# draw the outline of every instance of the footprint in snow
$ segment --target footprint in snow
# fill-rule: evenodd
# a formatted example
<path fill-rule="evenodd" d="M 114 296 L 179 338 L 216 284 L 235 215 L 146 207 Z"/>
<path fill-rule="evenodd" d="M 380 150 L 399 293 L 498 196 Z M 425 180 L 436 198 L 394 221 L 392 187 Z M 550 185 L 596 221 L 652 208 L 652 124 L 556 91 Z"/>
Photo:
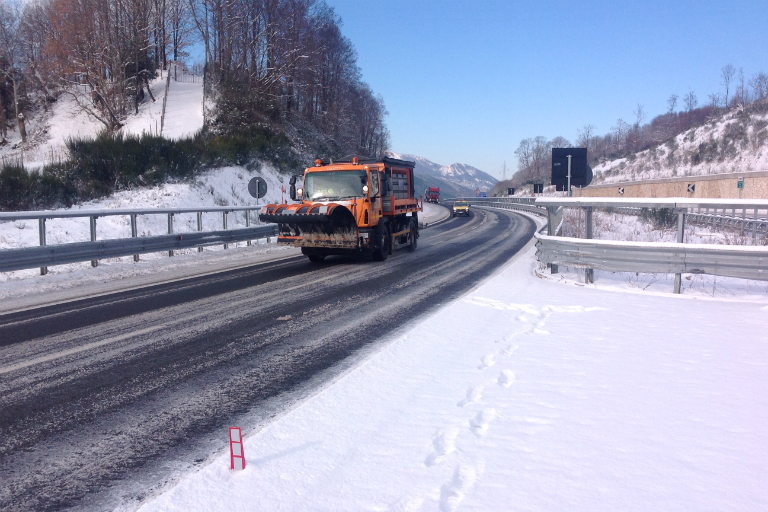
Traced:
<path fill-rule="evenodd" d="M 478 402 L 482 397 L 483 386 L 472 386 L 467 389 L 466 395 L 465 399 L 461 400 L 457 405 L 460 407 Z"/>
<path fill-rule="evenodd" d="M 548 331 L 543 329 L 539 329 L 537 328 L 532 331 L 532 334 L 545 335 L 547 335 L 552 334 Z"/>
<path fill-rule="evenodd" d="M 451 512 L 455 511 L 477 480 L 478 476 L 478 472 L 473 466 L 466 464 L 458 465 L 455 470 L 451 481 L 443 485 L 441 489 L 441 493 L 440 508 L 442 512 Z"/>
<path fill-rule="evenodd" d="M 503 370 L 500 374 L 497 380 L 498 384 L 505 388 L 508 388 L 515 382 L 516 378 L 514 374 L 511 370 Z"/>
<path fill-rule="evenodd" d="M 433 452 L 425 459 L 425 465 L 430 467 L 440 463 L 445 460 L 445 457 L 456 450 L 456 439 L 459 432 L 459 428 L 449 428 L 438 431 L 436 435 L 432 438 Z"/>
<path fill-rule="evenodd" d="M 502 354 L 506 356 L 511 356 L 519 347 L 519 345 L 509 345 L 506 349 L 502 351 Z"/>
<path fill-rule="evenodd" d="M 491 421 L 495 420 L 497 416 L 495 409 L 489 408 L 478 412 L 474 418 L 470 420 L 470 428 L 475 435 L 482 436 L 488 431 Z"/>
<path fill-rule="evenodd" d="M 478 369 L 483 370 L 495 364 L 494 355 L 495 354 L 487 354 L 481 359 L 481 363 L 478 367 Z"/>

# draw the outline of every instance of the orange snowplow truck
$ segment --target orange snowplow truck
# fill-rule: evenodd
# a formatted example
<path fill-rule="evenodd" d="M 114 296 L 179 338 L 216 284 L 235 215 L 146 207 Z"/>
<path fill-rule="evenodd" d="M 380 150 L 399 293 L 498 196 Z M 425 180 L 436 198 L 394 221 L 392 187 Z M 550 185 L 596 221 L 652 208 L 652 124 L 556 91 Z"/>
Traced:
<path fill-rule="evenodd" d="M 316 159 L 315 166 L 306 169 L 303 176 L 303 185 L 297 188 L 297 175 L 290 179 L 290 199 L 299 202 L 292 204 L 269 204 L 262 208 L 259 217 L 262 222 L 277 223 L 279 228 L 278 243 L 301 248 L 311 261 L 320 262 L 329 255 L 371 254 L 375 260 L 384 261 L 395 248 L 406 246 L 412 251 L 416 249 L 418 236 L 418 215 L 423 209 L 414 193 L 414 162 L 388 158 L 366 159 L 356 157 L 349 160 L 324 162 Z"/>

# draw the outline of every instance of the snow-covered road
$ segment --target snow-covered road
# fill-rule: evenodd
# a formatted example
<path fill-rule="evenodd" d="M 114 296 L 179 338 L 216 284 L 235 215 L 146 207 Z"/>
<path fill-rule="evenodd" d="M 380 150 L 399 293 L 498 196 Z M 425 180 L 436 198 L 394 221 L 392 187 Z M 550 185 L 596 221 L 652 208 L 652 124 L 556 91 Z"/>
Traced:
<path fill-rule="evenodd" d="M 316 266 L 300 255 L 280 257 L 259 265 L 247 265 L 247 252 L 258 253 L 257 247 L 243 248 L 239 268 L 135 288 L 135 277 L 120 283 L 129 290 L 53 303 L 0 316 L 0 464 L 0 509 L 37 510 L 76 507 L 104 510 L 120 503 L 135 509 L 147 495 L 218 453 L 218 431 L 234 420 L 251 431 L 285 411 L 376 350 L 384 340 L 458 296 L 500 267 L 532 237 L 533 223 L 508 212 L 476 212 L 469 218 L 453 219 L 424 231 L 416 252 L 397 251 L 385 262 L 333 257 Z"/>
<path fill-rule="evenodd" d="M 531 250 L 477 288 L 419 324 L 319 394 L 258 431 L 247 434 L 245 448 L 248 465 L 244 471 L 230 471 L 226 429 L 221 431 L 221 455 L 142 507 L 141 511 L 334 510 L 540 510 L 705 510 L 768 510 L 764 481 L 768 465 L 768 305 L 760 303 L 607 290 L 565 284 L 537 274 Z"/>

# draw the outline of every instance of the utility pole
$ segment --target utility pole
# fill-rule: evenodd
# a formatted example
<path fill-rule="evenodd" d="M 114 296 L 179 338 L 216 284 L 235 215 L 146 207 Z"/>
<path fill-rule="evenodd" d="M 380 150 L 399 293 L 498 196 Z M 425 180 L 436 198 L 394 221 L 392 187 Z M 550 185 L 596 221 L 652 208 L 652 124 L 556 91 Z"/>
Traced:
<path fill-rule="evenodd" d="M 502 172 L 502 181 L 506 181 L 507 177 L 506 176 L 506 162 L 504 161 Z"/>

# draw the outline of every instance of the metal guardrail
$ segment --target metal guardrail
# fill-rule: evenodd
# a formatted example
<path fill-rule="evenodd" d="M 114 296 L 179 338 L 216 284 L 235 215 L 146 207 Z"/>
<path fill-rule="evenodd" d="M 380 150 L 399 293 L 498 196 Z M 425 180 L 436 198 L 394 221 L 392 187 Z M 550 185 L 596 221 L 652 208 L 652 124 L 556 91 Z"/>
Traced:
<path fill-rule="evenodd" d="M 548 235 L 536 234 L 537 257 L 551 269 L 552 273 L 558 273 L 558 264 L 585 269 L 585 282 L 593 282 L 593 270 L 642 272 L 675 274 L 674 293 L 681 293 L 681 273 L 698 273 L 768 281 L 768 248 L 753 246 L 692 245 L 684 243 L 685 220 L 712 226 L 736 228 L 751 232 L 756 244 L 758 232 L 768 232 L 768 200 L 663 198 L 566 198 L 538 197 L 534 198 L 463 198 L 473 204 L 494 204 L 513 205 L 517 208 L 527 207 L 546 211 L 548 218 Z M 678 217 L 676 243 L 641 242 L 621 242 L 592 239 L 592 208 L 608 208 L 620 211 L 638 213 L 647 208 L 671 208 Z M 585 239 L 561 237 L 562 213 L 567 206 L 585 209 Z"/>
<path fill-rule="evenodd" d="M 136 238 L 103 240 L 91 242 L 70 243 L 59 245 L 33 247 L 7 250 L 0 250 L 0 271 L 5 272 L 33 268 L 119 257 L 192 248 L 254 240 L 277 235 L 276 224 L 242 229 L 204 232 L 196 232 Z"/>
<path fill-rule="evenodd" d="M 615 272 L 682 273 L 707 274 L 730 277 L 763 280 L 768 280 L 768 250 L 759 247 L 755 247 L 645 242 L 617 242 L 605 240 L 591 240 L 535 234 L 537 251 L 537 256 L 542 263 L 589 269 L 597 269 Z"/>
<path fill-rule="evenodd" d="M 273 224 L 251 227 L 251 212 L 260 210 L 262 206 L 250 207 L 167 208 L 151 208 L 92 210 L 0 212 L 0 221 L 39 220 L 39 247 L 0 249 L 0 271 L 5 272 L 40 267 L 42 276 L 47 274 L 47 266 L 88 261 L 96 268 L 99 259 L 128 256 L 132 256 L 138 262 L 140 254 L 168 251 L 169 256 L 173 256 L 175 250 L 197 247 L 200 252 L 205 246 L 222 245 L 226 249 L 230 243 L 246 241 L 249 246 L 253 240 L 277 235 L 277 226 Z M 57 218 L 90 218 L 90 241 L 57 245 L 46 245 L 46 220 Z M 131 238 L 97 240 L 97 218 L 110 216 L 130 216 Z M 138 215 L 168 215 L 168 235 L 138 237 L 137 220 Z M 174 233 L 173 219 L 176 214 L 197 213 L 197 232 Z M 203 231 L 203 213 L 221 213 L 223 230 Z M 228 213 L 245 212 L 245 229 L 227 229 Z"/>

